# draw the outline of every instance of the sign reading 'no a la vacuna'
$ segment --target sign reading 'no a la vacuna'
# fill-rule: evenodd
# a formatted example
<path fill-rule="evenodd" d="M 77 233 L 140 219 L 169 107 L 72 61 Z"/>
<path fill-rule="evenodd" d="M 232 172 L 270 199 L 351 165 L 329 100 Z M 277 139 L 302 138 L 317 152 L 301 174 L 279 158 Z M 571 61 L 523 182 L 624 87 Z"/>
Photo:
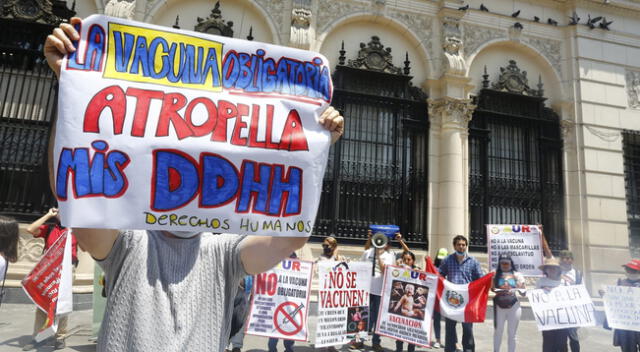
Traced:
<path fill-rule="evenodd" d="M 55 190 L 64 226 L 96 228 L 185 230 L 292 236 L 309 236 L 315 219 L 331 136 L 316 120 L 331 100 L 332 86 L 327 59 L 313 52 L 174 29 L 101 16 L 91 16 L 77 26 L 81 38 L 75 45 L 78 49 L 64 60 L 61 74 L 56 142 L 54 149 Z"/>
<path fill-rule="evenodd" d="M 504 254 L 511 256 L 516 269 L 526 276 L 541 277 L 542 273 L 539 267 L 543 262 L 542 237 L 541 230 L 538 225 L 502 224 L 491 224 L 487 225 L 487 242 L 489 261 L 491 270 L 497 269 L 499 255 Z"/>

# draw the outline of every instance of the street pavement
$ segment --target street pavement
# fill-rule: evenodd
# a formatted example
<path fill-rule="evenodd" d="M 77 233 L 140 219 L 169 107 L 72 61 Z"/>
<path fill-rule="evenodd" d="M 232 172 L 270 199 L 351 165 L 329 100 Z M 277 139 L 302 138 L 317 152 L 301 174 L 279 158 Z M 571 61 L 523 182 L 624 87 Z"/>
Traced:
<path fill-rule="evenodd" d="M 34 311 L 34 306 L 29 304 L 3 304 L 0 308 L 0 352 L 21 351 L 23 345 L 29 342 L 31 338 L 30 333 L 33 327 Z M 70 335 L 66 340 L 67 346 L 62 351 L 92 352 L 96 350 L 96 346 L 92 339 L 92 310 L 80 310 L 72 313 L 69 323 Z M 620 351 L 612 346 L 612 332 L 601 327 L 585 328 L 580 329 L 582 352 L 597 352 Z M 522 320 L 518 330 L 517 352 L 541 351 L 542 337 L 533 320 Z M 491 319 L 482 324 L 474 324 L 474 333 L 476 341 L 476 352 L 491 352 L 493 348 L 493 324 Z M 242 351 L 266 351 L 267 338 L 246 335 Z M 294 351 L 306 352 L 313 351 L 313 347 L 310 343 L 295 342 Z M 383 338 L 383 347 L 388 351 L 395 351 L 395 341 L 389 338 Z M 315 305 L 312 305 L 311 310 L 312 314 L 309 319 L 309 328 L 311 332 L 315 332 Z M 53 347 L 44 345 L 34 351 L 43 352 L 54 351 Z M 445 351 L 442 349 L 435 349 L 417 348 L 416 351 Z M 505 330 L 502 351 L 506 351 L 506 328 Z M 278 343 L 278 350 L 283 351 L 282 341 Z M 339 349 L 344 352 L 348 351 L 347 345 Z M 444 321 L 441 328 L 444 336 Z M 370 346 L 370 342 L 366 342 L 366 346 Z M 153 335 L 153 330 L 148 332 Z"/>

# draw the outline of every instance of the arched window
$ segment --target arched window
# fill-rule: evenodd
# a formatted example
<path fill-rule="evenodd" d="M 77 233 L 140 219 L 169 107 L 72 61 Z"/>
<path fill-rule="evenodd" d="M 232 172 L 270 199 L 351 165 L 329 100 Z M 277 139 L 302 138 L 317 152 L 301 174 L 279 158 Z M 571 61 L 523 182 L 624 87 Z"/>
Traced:
<path fill-rule="evenodd" d="M 342 239 L 365 240 L 369 224 L 398 224 L 407 241 L 426 246 L 427 206 L 428 115 L 425 96 L 419 88 L 412 87 L 408 57 L 403 68 L 394 67 L 391 62 L 390 48 L 385 48 L 375 35 L 368 44 L 362 44 L 357 58 L 346 63 L 343 48 L 334 76 L 335 91 L 332 104 L 343 112 L 345 119 L 345 133 L 341 140 L 332 148 L 323 186 L 323 192 L 314 232 L 314 236 L 326 236 L 332 234 Z"/>
<path fill-rule="evenodd" d="M 544 105 L 542 82 L 538 82 L 538 89 L 530 88 L 525 71 L 521 71 L 514 60 L 510 60 L 507 68 L 500 68 L 501 73 L 497 82 L 490 86 L 485 67 L 483 87 L 476 98 L 477 108 L 469 125 L 469 206 L 471 234 L 471 248 L 486 249 L 486 224 L 543 224 L 545 235 L 552 249 L 566 249 L 566 237 L 564 227 L 564 216 L 562 170 L 562 142 L 559 116 Z"/>

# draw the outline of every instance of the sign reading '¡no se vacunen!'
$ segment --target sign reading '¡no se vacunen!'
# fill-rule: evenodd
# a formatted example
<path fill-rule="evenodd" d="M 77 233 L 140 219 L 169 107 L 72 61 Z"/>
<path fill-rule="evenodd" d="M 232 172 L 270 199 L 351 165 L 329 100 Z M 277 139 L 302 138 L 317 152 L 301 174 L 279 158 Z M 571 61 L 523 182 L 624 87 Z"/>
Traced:
<path fill-rule="evenodd" d="M 96 228 L 188 230 L 288 236 L 309 236 L 315 219 L 331 136 L 316 120 L 331 100 L 332 86 L 327 59 L 314 52 L 173 29 L 102 16 L 91 16 L 76 26 L 81 38 L 76 44 L 77 50 L 65 59 L 61 73 L 57 130 L 54 152 L 55 189 L 64 226 Z"/>

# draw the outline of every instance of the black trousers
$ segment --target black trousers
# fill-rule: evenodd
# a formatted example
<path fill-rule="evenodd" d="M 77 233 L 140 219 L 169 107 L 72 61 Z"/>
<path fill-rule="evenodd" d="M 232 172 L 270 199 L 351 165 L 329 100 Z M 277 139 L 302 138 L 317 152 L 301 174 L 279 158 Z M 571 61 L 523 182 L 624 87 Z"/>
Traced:
<path fill-rule="evenodd" d="M 455 352 L 457 339 L 456 326 L 457 322 L 448 318 L 445 318 L 445 327 L 446 331 L 445 342 L 445 352 Z M 462 338 L 462 344 L 464 352 L 475 352 L 475 343 L 473 333 L 473 323 L 461 323 L 463 331 Z"/>
<path fill-rule="evenodd" d="M 542 352 L 568 352 L 567 340 L 569 336 L 570 329 L 560 329 L 556 330 L 542 331 L 543 345 Z"/>

